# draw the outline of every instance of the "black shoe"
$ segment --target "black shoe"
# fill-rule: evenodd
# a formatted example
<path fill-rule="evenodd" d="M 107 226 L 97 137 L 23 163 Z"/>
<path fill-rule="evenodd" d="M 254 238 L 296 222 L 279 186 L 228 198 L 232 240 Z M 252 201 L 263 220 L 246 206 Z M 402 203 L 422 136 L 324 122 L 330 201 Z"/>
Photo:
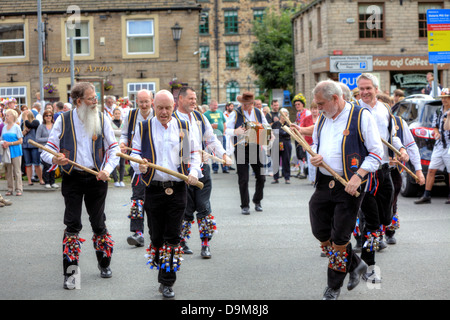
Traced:
<path fill-rule="evenodd" d="M 103 278 L 111 278 L 112 276 L 112 272 L 110 267 L 109 266 L 107 267 L 102 267 L 99 265 L 98 264 L 98 268 L 100 271 L 100 276 Z"/>
<path fill-rule="evenodd" d="M 187 246 L 186 242 L 181 242 L 181 246 L 184 254 L 193 254 L 193 251 Z"/>
<path fill-rule="evenodd" d="M 231 167 L 227 168 L 230 170 L 237 170 L 235 168 Z"/>
<path fill-rule="evenodd" d="M 166 298 L 174 298 L 175 296 L 174 292 L 171 286 L 166 286 L 162 284 L 161 284 L 159 288 L 159 292 Z"/>
<path fill-rule="evenodd" d="M 354 289 L 359 283 L 362 275 L 363 274 L 367 272 L 367 268 L 368 268 L 367 264 L 362 260 L 361 260 L 357 267 L 351 272 L 350 273 L 349 280 L 347 285 L 347 289 L 350 290 Z"/>
<path fill-rule="evenodd" d="M 423 196 L 423 197 L 413 202 L 416 204 L 420 204 L 431 203 L 431 197 L 429 197 Z"/>
<path fill-rule="evenodd" d="M 208 246 L 202 246 L 201 253 L 201 257 L 204 259 L 209 259 L 211 258 L 210 247 Z"/>
<path fill-rule="evenodd" d="M 378 247 L 378 250 L 376 251 L 380 251 L 386 248 L 387 248 L 386 240 L 385 242 L 384 239 L 380 239 Z"/>
<path fill-rule="evenodd" d="M 277 184 L 280 182 L 277 180 L 275 180 L 270 183 L 272 184 Z"/>
<path fill-rule="evenodd" d="M 215 171 L 212 173 L 217 174 L 218 174 L 218 171 Z"/>
<path fill-rule="evenodd" d="M 228 174 L 230 172 L 227 170 L 223 170 L 222 173 L 224 173 Z"/>
<path fill-rule="evenodd" d="M 262 207 L 260 203 L 256 203 L 255 206 L 255 210 L 259 212 L 262 212 L 263 211 Z"/>
<path fill-rule="evenodd" d="M 75 277 L 73 277 L 70 275 L 65 275 L 64 278 L 63 288 L 68 290 L 72 290 L 76 288 L 75 281 L 76 281 Z"/>
<path fill-rule="evenodd" d="M 386 243 L 391 245 L 396 244 L 396 238 L 393 236 L 395 235 L 389 236 L 386 235 Z"/>
<path fill-rule="evenodd" d="M 129 245 L 133 245 L 137 247 L 141 247 L 144 246 L 145 239 L 144 238 L 142 235 L 142 234 L 135 233 L 127 238 L 127 242 Z"/>
<path fill-rule="evenodd" d="M 307 176 L 303 174 L 301 174 L 297 176 L 299 177 L 297 178 L 302 179 L 306 179 Z"/>
<path fill-rule="evenodd" d="M 250 213 L 249 207 L 244 207 L 241 209 L 241 213 L 244 215 L 249 215 Z"/>
<path fill-rule="evenodd" d="M 323 296 L 323 300 L 337 300 L 340 294 L 340 288 L 336 289 L 337 290 L 327 287 L 326 288 Z"/>

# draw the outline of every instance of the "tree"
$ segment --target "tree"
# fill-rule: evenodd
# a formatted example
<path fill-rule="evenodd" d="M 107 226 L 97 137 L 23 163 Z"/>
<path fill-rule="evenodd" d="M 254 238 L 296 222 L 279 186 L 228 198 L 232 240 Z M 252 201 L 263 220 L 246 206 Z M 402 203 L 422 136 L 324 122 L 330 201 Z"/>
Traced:
<path fill-rule="evenodd" d="M 279 88 L 285 89 L 292 88 L 294 83 L 293 74 L 294 71 L 293 64 L 292 33 L 291 20 L 292 10 L 282 10 L 281 12 L 267 11 L 262 20 L 255 20 L 253 24 L 253 32 L 257 38 L 257 42 L 252 44 L 252 48 L 246 59 L 253 71 L 259 78 L 258 82 L 261 87 L 266 89 Z"/>

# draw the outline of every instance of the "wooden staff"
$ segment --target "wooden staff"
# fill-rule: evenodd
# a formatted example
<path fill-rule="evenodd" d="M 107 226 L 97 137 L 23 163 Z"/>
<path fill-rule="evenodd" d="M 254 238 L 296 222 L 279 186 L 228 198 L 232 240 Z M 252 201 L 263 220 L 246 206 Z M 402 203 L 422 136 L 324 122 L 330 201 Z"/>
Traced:
<path fill-rule="evenodd" d="M 98 176 L 98 172 L 79 164 L 69 159 L 68 158 L 68 163 L 83 170 L 84 171 L 92 174 L 96 176 Z M 55 156 L 58 156 L 58 153 L 34 141 L 30 139 L 28 142 L 29 143 L 36 147 L 41 149 Z M 110 176 L 109 178 L 108 176 L 108 181 L 111 180 Z"/>
<path fill-rule="evenodd" d="M 419 182 L 419 178 L 408 168 L 402 163 L 401 162 L 397 160 L 397 164 L 401 167 L 418 182 Z M 401 155 L 400 151 L 399 151 L 391 144 L 385 140 L 386 139 L 381 138 L 381 141 L 398 156 L 400 157 Z"/>
<path fill-rule="evenodd" d="M 116 153 L 116 155 L 122 158 L 145 165 L 154 169 L 157 170 L 161 171 L 181 179 L 186 182 L 187 182 L 188 178 L 187 176 L 175 171 L 166 168 L 155 164 L 154 163 L 146 162 L 143 160 L 138 159 L 122 153 Z M 203 189 L 204 185 L 201 181 L 196 181 L 198 182 L 194 185 L 201 189 Z"/>
<path fill-rule="evenodd" d="M 195 152 L 202 152 L 202 154 L 213 160 L 218 162 L 222 164 L 225 164 L 226 163 L 225 160 L 222 159 L 210 154 L 203 150 L 199 150 Z"/>
<path fill-rule="evenodd" d="M 311 156 L 316 156 L 317 154 L 311 148 L 307 142 L 299 138 L 299 136 L 295 133 L 291 131 L 289 127 L 285 126 L 282 126 L 283 130 L 285 131 L 293 137 Z M 330 173 L 331 173 L 334 178 L 339 181 L 342 185 L 347 186 L 347 181 L 344 179 L 339 175 L 328 165 L 324 162 L 322 160 L 322 166 Z M 355 195 L 357 198 L 360 194 L 357 190 Z"/>
<path fill-rule="evenodd" d="M 299 129 L 295 128 L 296 127 L 292 128 L 294 132 L 297 136 L 300 139 L 306 144 L 309 146 L 309 145 L 306 141 L 303 136 L 298 130 Z M 289 127 L 293 124 L 292 123 L 288 117 L 286 116 L 281 112 L 280 113 L 281 115 L 285 120 Z"/>

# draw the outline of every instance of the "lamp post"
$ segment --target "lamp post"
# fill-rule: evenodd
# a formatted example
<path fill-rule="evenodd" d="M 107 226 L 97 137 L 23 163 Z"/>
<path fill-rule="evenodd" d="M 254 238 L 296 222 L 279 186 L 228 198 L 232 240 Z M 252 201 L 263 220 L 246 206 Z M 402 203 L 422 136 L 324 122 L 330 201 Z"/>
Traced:
<path fill-rule="evenodd" d="M 251 77 L 248 75 L 247 79 L 248 91 L 250 91 Z"/>
<path fill-rule="evenodd" d="M 178 62 L 178 42 L 181 38 L 182 30 L 183 28 L 176 22 L 174 26 L 172 27 L 171 27 L 173 38 L 174 42 L 175 40 L 176 48 L 176 62 Z"/>

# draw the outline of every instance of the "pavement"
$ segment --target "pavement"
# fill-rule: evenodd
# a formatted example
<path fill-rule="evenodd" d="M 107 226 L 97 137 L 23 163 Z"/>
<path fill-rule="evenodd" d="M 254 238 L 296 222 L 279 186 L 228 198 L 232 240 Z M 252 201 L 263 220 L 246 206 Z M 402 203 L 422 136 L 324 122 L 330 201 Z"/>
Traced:
<path fill-rule="evenodd" d="M 194 251 L 194 255 L 185 255 L 174 288 L 176 299 L 183 307 L 211 302 L 252 303 L 287 302 L 290 308 L 297 309 L 296 300 L 320 300 L 326 285 L 327 259 L 320 256 L 319 242 L 311 235 L 308 202 L 314 190 L 308 181 L 292 178 L 290 184 L 271 184 L 272 178 L 267 177 L 262 204 L 264 212 L 256 212 L 252 205 L 250 216 L 241 215 L 236 171 L 227 174 L 212 174 L 213 185 L 211 204 L 218 230 L 211 243 L 212 258 L 208 260 L 200 258 L 201 244 L 195 224 L 188 244 Z M 84 228 L 79 235 L 87 241 L 83 244 L 80 262 L 81 286 L 76 290 L 63 290 L 61 247 L 64 227 L 63 221 L 64 203 L 60 190 L 48 190 L 38 184 L 26 186 L 22 197 L 10 196 L 11 206 L 0 208 L 0 300 L 162 300 L 157 283 L 157 272 L 146 267 L 145 248 L 130 247 L 125 240 L 130 235 L 128 214 L 131 191 L 130 185 L 119 189 L 110 182 L 106 206 L 107 226 L 115 242 L 112 264 L 113 278 L 100 279 L 91 239 L 92 232 L 84 209 L 82 218 Z M 450 205 L 444 205 L 446 196 L 433 197 L 431 204 L 414 205 L 415 198 L 399 197 L 400 228 L 396 235 L 397 243 L 376 254 L 376 265 L 382 278 L 382 284 L 373 285 L 362 281 L 352 292 L 346 290 L 347 276 L 339 300 L 448 300 L 450 289 L 450 239 L 448 235 L 450 228 Z M 4 197 L 7 181 L 1 180 L 0 192 Z M 250 178 L 250 193 L 254 191 L 254 177 Z M 146 227 L 146 247 L 150 241 Z"/>

